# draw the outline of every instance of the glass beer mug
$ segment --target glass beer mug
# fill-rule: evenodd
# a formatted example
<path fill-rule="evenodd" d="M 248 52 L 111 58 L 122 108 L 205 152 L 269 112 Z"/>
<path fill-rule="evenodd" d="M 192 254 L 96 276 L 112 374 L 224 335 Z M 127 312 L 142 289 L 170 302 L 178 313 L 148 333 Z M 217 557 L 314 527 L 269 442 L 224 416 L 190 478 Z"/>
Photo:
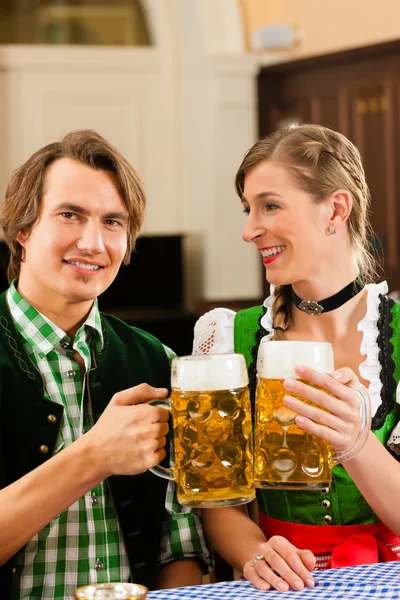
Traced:
<path fill-rule="evenodd" d="M 173 420 L 174 468 L 155 467 L 150 470 L 159 476 L 176 480 L 178 502 L 184 506 L 199 507 L 219 507 L 247 503 L 255 497 L 253 474 L 252 424 L 247 370 L 243 354 L 187 355 L 173 359 L 171 375 L 171 397 L 167 400 L 152 400 L 151 404 L 171 410 Z"/>
<path fill-rule="evenodd" d="M 283 398 L 287 393 L 284 387 L 284 379 L 289 378 L 299 378 L 293 369 L 299 365 L 307 366 L 324 373 L 331 373 L 334 369 L 333 349 L 330 343 L 293 341 L 262 341 L 259 347 L 257 365 L 256 417 L 254 478 L 256 487 L 261 488 L 288 489 L 322 489 L 330 486 L 333 466 L 351 457 L 365 442 L 370 426 L 370 403 L 368 394 L 362 386 L 353 388 L 361 395 L 361 428 L 357 439 L 352 447 L 341 453 L 334 453 L 328 442 L 302 430 L 295 422 L 296 413 L 284 405 Z M 310 404 L 307 400 L 300 399 Z"/>
<path fill-rule="evenodd" d="M 105 583 L 101 584 L 93 584 L 78 588 L 74 591 L 75 600 L 145 600 L 148 590 L 146 587 L 138 584 L 128 583 Z"/>

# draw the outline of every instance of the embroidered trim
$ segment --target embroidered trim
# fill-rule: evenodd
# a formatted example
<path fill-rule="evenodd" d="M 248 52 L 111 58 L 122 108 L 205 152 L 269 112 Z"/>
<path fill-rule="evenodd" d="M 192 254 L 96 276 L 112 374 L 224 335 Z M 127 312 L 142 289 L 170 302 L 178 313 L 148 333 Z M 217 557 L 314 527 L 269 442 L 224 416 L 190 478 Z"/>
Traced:
<path fill-rule="evenodd" d="M 255 343 L 252 349 L 252 361 L 250 365 L 248 370 L 249 378 L 249 383 L 250 397 L 252 409 L 252 414 L 255 415 L 255 400 L 257 381 L 257 361 L 258 349 L 261 341 L 264 336 L 268 335 L 268 331 L 262 326 L 261 322 L 265 314 L 269 307 L 263 306 L 263 310 L 258 320 L 259 327 L 258 328 L 255 337 Z"/>
<path fill-rule="evenodd" d="M 381 404 L 372 420 L 371 428 L 374 430 L 380 429 L 384 424 L 387 416 L 393 410 L 396 385 L 393 374 L 395 373 L 395 365 L 392 357 L 393 349 L 390 339 L 392 336 L 391 325 L 391 310 L 394 304 L 394 300 L 380 294 L 379 317 L 377 324 L 378 333 L 377 342 L 379 349 L 378 359 L 381 366 L 380 374 L 380 378 L 382 386 L 381 395 Z"/>
<path fill-rule="evenodd" d="M 8 340 L 9 347 L 10 347 L 14 355 L 17 360 L 22 371 L 26 373 L 30 379 L 37 379 L 34 373 L 29 370 L 28 364 L 22 357 L 21 353 L 19 352 L 17 344 L 13 336 L 12 331 L 8 327 L 8 321 L 6 317 L 2 316 L 0 319 L 0 324 L 3 329 Z"/>

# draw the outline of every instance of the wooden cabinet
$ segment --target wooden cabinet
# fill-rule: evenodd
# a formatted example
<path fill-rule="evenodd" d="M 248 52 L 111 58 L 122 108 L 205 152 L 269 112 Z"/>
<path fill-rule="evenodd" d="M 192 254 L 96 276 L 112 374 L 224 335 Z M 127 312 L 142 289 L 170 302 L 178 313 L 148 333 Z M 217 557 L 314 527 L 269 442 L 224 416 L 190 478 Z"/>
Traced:
<path fill-rule="evenodd" d="M 398 41 L 262 68 L 258 80 L 259 102 L 259 130 L 261 136 L 292 123 L 314 122 L 337 129 L 352 140 L 361 152 L 372 197 L 371 222 L 376 235 L 370 242 L 380 258 L 391 291 L 400 290 L 400 59 L 400 41 Z"/>

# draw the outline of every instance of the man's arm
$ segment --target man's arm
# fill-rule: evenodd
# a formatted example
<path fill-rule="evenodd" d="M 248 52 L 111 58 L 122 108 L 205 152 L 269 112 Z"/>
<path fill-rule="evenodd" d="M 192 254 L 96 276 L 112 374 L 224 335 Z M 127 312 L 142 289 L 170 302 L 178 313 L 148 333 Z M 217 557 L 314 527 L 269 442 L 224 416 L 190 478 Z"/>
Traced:
<path fill-rule="evenodd" d="M 157 587 L 161 589 L 165 587 L 178 587 L 188 585 L 199 585 L 202 581 L 202 574 L 209 572 L 212 567 L 212 558 L 210 548 L 204 533 L 202 521 L 198 510 L 180 505 L 177 500 L 174 481 L 170 481 L 166 493 L 165 512 L 166 516 L 163 525 L 160 547 L 159 562 L 160 567 L 157 579 Z"/>
<path fill-rule="evenodd" d="M 42 465 L 4 489 L 0 490 L 0 564 L 4 563 L 11 557 L 39 531 L 64 510 L 107 477 L 116 474 L 134 475 L 143 472 L 159 463 L 165 456 L 164 447 L 168 430 L 168 411 L 142 403 L 154 398 L 164 398 L 168 390 L 155 388 L 143 384 L 115 394 L 100 419 L 88 433 Z"/>

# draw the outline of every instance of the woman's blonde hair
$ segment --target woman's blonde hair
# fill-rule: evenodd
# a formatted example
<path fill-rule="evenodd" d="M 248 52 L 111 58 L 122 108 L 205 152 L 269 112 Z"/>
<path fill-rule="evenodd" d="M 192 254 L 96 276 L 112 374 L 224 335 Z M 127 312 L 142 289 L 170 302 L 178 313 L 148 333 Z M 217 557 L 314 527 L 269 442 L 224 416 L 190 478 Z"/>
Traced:
<path fill-rule="evenodd" d="M 58 142 L 51 143 L 36 152 L 12 174 L 1 210 L 1 223 L 10 253 L 10 260 L 7 274 L 9 282 L 19 277 L 22 257 L 22 248 L 16 238 L 20 232 L 30 233 L 40 216 L 47 172 L 52 163 L 62 158 L 69 158 L 95 169 L 110 171 L 115 174 L 120 190 L 121 196 L 128 213 L 127 248 L 123 264 L 128 264 L 143 222 L 146 199 L 144 188 L 140 176 L 124 156 L 102 136 L 93 130 L 77 130 L 67 134 Z"/>
<path fill-rule="evenodd" d="M 377 278 L 378 264 L 368 247 L 368 240 L 373 233 L 369 219 L 370 193 L 366 181 L 361 157 L 357 148 L 342 134 L 323 126 L 311 124 L 306 124 L 277 131 L 258 141 L 246 154 L 235 177 L 235 189 L 240 198 L 243 197 L 245 177 L 248 172 L 262 161 L 269 160 L 276 162 L 286 167 L 297 187 L 307 193 L 317 202 L 322 202 L 339 189 L 345 189 L 352 195 L 353 207 L 348 220 L 348 226 L 350 238 L 359 271 L 358 280 L 363 284 L 374 282 Z M 275 333 L 274 339 L 281 339 L 291 322 L 291 311 L 292 307 L 290 285 L 276 286 L 273 309 Z"/>

